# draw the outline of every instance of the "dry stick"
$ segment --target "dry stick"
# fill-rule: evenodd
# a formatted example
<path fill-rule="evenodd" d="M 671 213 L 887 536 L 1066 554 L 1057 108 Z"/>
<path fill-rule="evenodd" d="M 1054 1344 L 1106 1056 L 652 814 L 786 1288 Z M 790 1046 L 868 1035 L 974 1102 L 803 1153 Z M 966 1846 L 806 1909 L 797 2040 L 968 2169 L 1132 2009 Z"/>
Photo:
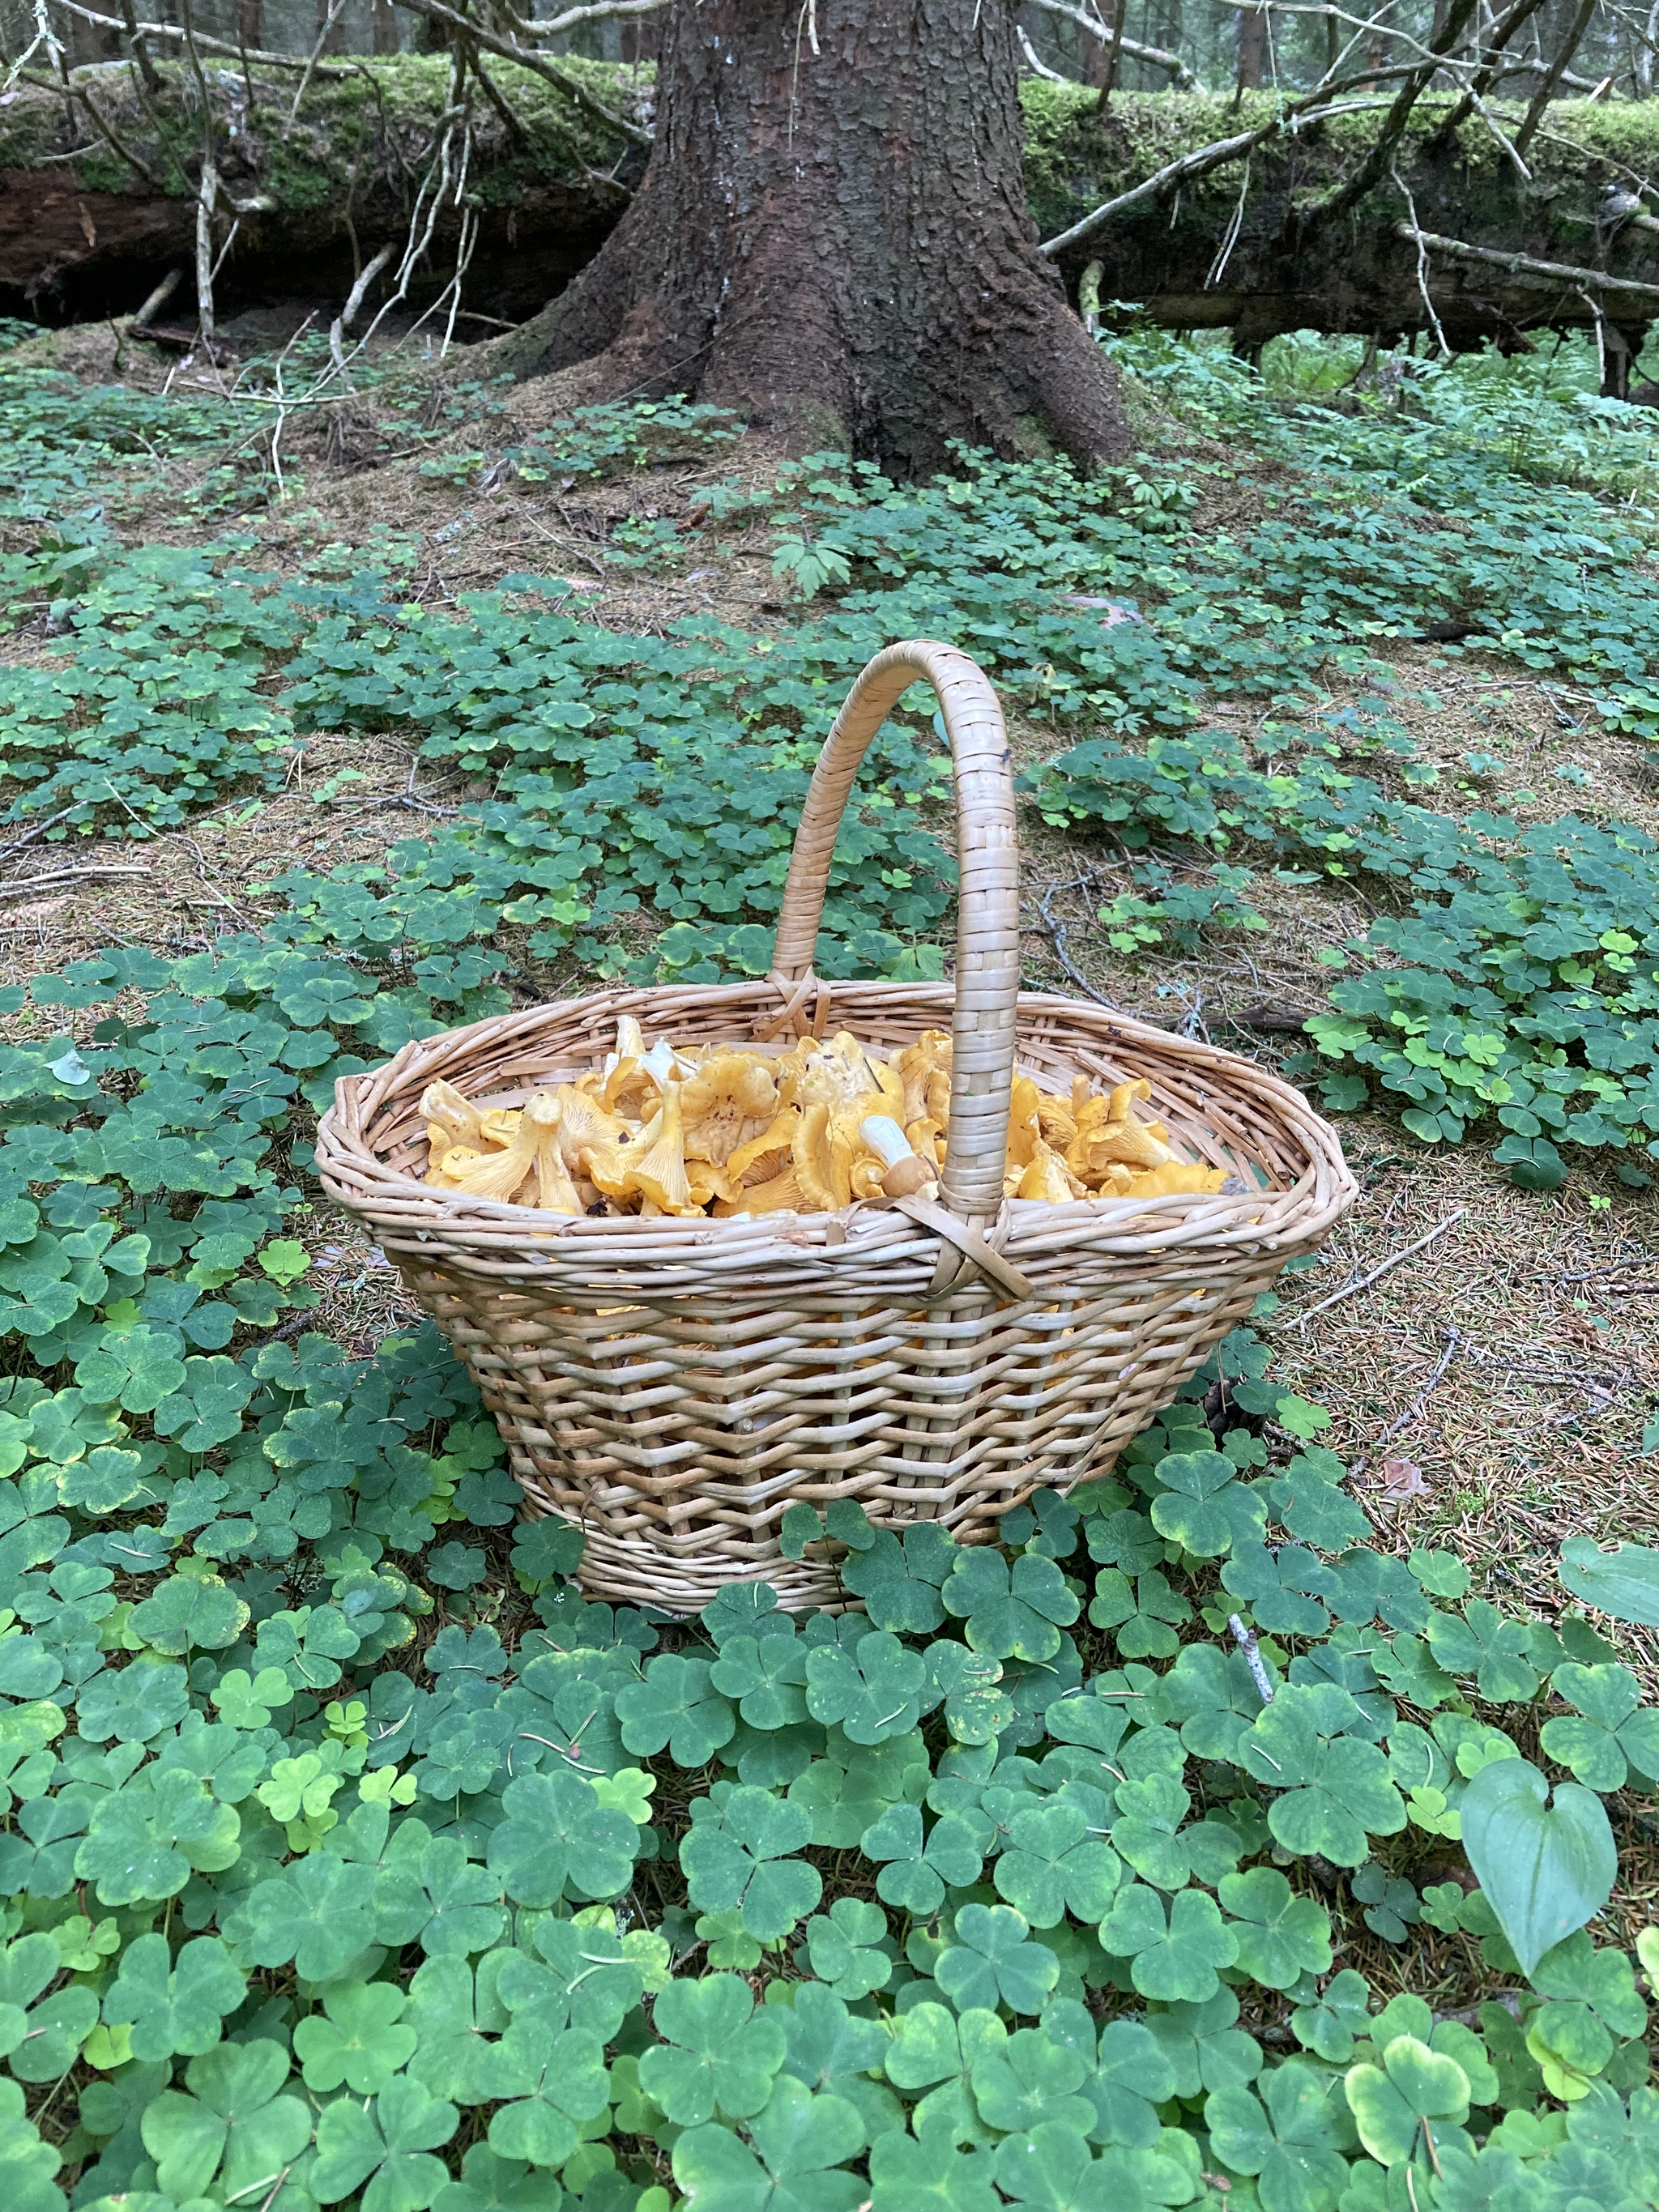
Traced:
<path fill-rule="evenodd" d="M 203 340 L 211 342 L 215 331 L 213 290 L 214 261 L 211 224 L 217 198 L 218 179 L 213 146 L 213 114 L 210 92 L 195 41 L 191 0 L 179 0 L 180 20 L 185 51 L 201 98 L 204 139 L 200 181 L 197 198 L 195 260 L 198 288 L 198 314 Z"/>
<path fill-rule="evenodd" d="M 1396 163 L 1390 163 L 1390 177 L 1406 201 L 1410 225 L 1417 235 L 1416 270 L 1418 287 L 1424 308 L 1435 337 L 1442 360 L 1450 361 L 1451 351 L 1429 291 L 1427 254 L 1418 229 L 1418 216 L 1413 196 L 1401 175 Z"/>
<path fill-rule="evenodd" d="M 398 0 L 396 3 L 430 20 L 460 30 L 489 51 L 532 70 L 557 88 L 590 118 L 634 143 L 647 148 L 652 143 L 651 134 L 625 118 L 609 110 L 574 79 L 543 56 L 503 39 L 476 21 L 435 0 Z"/>
<path fill-rule="evenodd" d="M 1443 1331 L 1445 1340 L 1443 1351 L 1429 1380 L 1405 1411 L 1376 1438 L 1373 1454 L 1359 1455 L 1349 1467 L 1349 1479 L 1353 1481 L 1362 1477 L 1377 1452 L 1414 1424 L 1425 1409 L 1428 1401 L 1442 1382 L 1462 1340 L 1458 1329 L 1449 1325 Z"/>
<path fill-rule="evenodd" d="M 162 89 L 162 81 L 149 53 L 146 40 L 137 27 L 132 0 L 119 0 L 128 37 L 130 50 L 137 65 L 146 88 L 152 94 Z"/>
<path fill-rule="evenodd" d="M 305 69 L 306 62 L 297 56 L 256 49 L 243 49 L 198 30 L 191 34 L 199 50 L 237 60 L 246 52 L 247 58 L 265 66 L 290 70 Z M 129 29 L 123 19 L 100 13 L 76 0 L 56 0 L 56 4 L 79 19 L 99 27 L 122 32 Z M 134 25 L 132 33 L 146 40 L 154 38 L 185 41 L 185 34 L 180 25 L 145 22 Z M 319 65 L 315 74 L 337 80 L 359 75 L 373 75 L 360 64 Z"/>
<path fill-rule="evenodd" d="M 1139 183 L 1099 206 L 1062 233 L 1042 243 L 1039 251 L 1049 259 L 1087 239 L 1111 218 L 1145 200 L 1162 194 L 1237 158 L 1284 131 L 1291 125 L 1323 120 L 1328 114 L 1352 112 L 1352 106 L 1316 107 L 1314 101 L 1328 100 L 1331 92 L 1401 73 L 1398 69 L 1364 72 L 1336 86 L 1322 87 L 1292 104 L 1270 122 L 1183 155 Z"/>
<path fill-rule="evenodd" d="M 337 370 L 343 374 L 347 374 L 347 363 L 342 343 L 343 336 L 354 319 L 370 285 L 392 258 L 395 249 L 389 245 L 379 252 L 362 270 L 353 285 L 340 315 L 331 325 L 328 336 L 331 356 Z"/>
<path fill-rule="evenodd" d="M 1523 156 L 1543 118 L 1545 111 L 1554 94 L 1558 82 L 1573 58 L 1589 24 L 1599 0 L 1581 0 L 1577 15 L 1541 81 L 1515 138 L 1516 150 Z"/>
<path fill-rule="evenodd" d="M 1437 136 L 1448 142 L 1497 77 L 1505 47 L 1516 31 L 1537 11 L 1543 0 L 1514 0 L 1510 9 L 1491 26 L 1486 54 L 1489 57 L 1466 91 L 1462 100 L 1449 111 Z"/>
<path fill-rule="evenodd" d="M 0 884 L 0 900 L 22 897 L 38 890 L 53 888 L 69 883 L 88 880 L 148 876 L 152 871 L 146 866 L 96 865 L 83 866 L 69 866 Z"/>
<path fill-rule="evenodd" d="M 1346 1285 L 1316 1304 L 1296 1316 L 1286 1326 L 1300 1328 L 1322 1312 L 1370 1286 L 1402 1261 L 1434 1243 L 1468 1213 L 1468 1206 L 1457 1209 L 1424 1236 L 1390 1255 L 1359 1278 Z"/>
<path fill-rule="evenodd" d="M 138 331 L 157 315 L 182 281 L 185 271 L 182 265 L 175 267 L 165 276 L 147 297 L 129 324 L 129 331 Z"/>
<path fill-rule="evenodd" d="M 667 4 L 667 0 L 594 0 L 594 3 L 572 7 L 554 18 L 545 21 L 522 19 L 507 0 L 503 10 L 515 30 L 525 36 L 548 37 L 562 35 L 580 25 L 601 20 L 653 13 Z"/>
<path fill-rule="evenodd" d="M 1427 56 L 1413 70 L 1401 86 L 1376 138 L 1352 174 L 1339 186 L 1299 216 L 1297 228 L 1304 232 L 1346 211 L 1364 196 L 1389 171 L 1418 100 L 1441 67 L 1449 60 L 1474 12 L 1475 0 L 1449 0 L 1444 20 L 1431 40 Z"/>
<path fill-rule="evenodd" d="M 1198 81 L 1191 69 L 1178 55 L 1123 35 L 1118 39 L 1118 52 L 1132 59 L 1170 72 L 1175 89 L 1196 88 Z M 1072 21 L 1102 40 L 1112 35 L 1109 28 L 1103 21 L 1077 6 L 1066 4 L 1066 0 L 1034 0 L 1034 3 L 1047 13 Z"/>
<path fill-rule="evenodd" d="M 164 189 L 160 180 L 146 162 L 123 142 L 84 86 L 66 79 L 76 98 L 79 100 L 94 126 L 119 159 L 125 161 L 158 193 Z"/>
<path fill-rule="evenodd" d="M 323 53 L 328 39 L 344 8 L 345 0 L 330 0 L 328 9 L 314 45 L 307 58 L 284 129 L 284 137 L 292 131 L 298 116 L 299 109 L 313 73 Z"/>
<path fill-rule="evenodd" d="M 1229 1627 L 1243 1655 L 1264 1705 L 1270 1704 L 1274 1700 L 1275 1691 L 1261 1656 L 1255 1632 L 1245 1626 L 1240 1615 L 1235 1613 L 1229 1615 Z"/>
<path fill-rule="evenodd" d="M 1568 284 L 1659 298 L 1659 286 L 1620 277 L 1604 271 L 1545 261 L 1522 254 L 1476 246 L 1415 228 L 1404 222 L 1395 226 L 1397 234 L 1434 251 L 1501 268 L 1513 274 L 1559 281 Z"/>
<path fill-rule="evenodd" d="M 1060 71 L 1052 69 L 1040 58 L 1024 25 L 1016 25 L 1017 34 L 1026 64 L 1035 74 L 1043 80 L 1053 82 L 1073 82 Z"/>

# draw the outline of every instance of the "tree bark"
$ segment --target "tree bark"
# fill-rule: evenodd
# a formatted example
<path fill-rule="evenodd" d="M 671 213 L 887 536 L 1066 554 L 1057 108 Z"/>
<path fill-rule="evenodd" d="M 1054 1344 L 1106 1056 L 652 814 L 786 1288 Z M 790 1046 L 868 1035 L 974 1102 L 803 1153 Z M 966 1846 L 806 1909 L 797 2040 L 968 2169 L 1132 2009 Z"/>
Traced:
<path fill-rule="evenodd" d="M 1085 465 L 1126 452 L 1128 436 L 1113 371 L 1067 307 L 1061 283 L 1040 258 L 1025 198 L 1012 0 L 680 0 L 665 32 L 656 141 L 640 192 L 593 264 L 525 330 L 501 343 L 502 361 L 524 378 L 562 371 L 561 396 L 586 402 L 687 389 L 775 429 L 799 449 L 845 444 L 900 472 L 935 468 L 957 438 L 1010 453 L 1040 449 L 1045 436 Z"/>

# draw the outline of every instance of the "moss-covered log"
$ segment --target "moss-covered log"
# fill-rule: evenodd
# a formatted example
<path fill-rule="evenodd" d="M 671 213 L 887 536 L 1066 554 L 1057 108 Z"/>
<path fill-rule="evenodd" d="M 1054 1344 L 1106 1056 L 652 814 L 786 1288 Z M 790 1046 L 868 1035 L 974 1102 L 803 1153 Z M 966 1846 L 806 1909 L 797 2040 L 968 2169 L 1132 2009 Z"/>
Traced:
<path fill-rule="evenodd" d="M 1122 213 L 1060 262 L 1073 286 L 1089 260 L 1103 263 L 1102 300 L 1137 302 L 1170 327 L 1229 326 L 1245 347 L 1297 326 L 1394 335 L 1426 324 L 1416 250 L 1398 234 L 1408 203 L 1390 181 L 1330 224 L 1306 214 L 1358 162 L 1376 118 L 1363 112 L 1317 125 Z M 451 79 L 447 56 L 402 56 L 332 65 L 310 82 L 291 128 L 294 73 L 210 64 L 221 192 L 216 237 L 238 226 L 217 282 L 220 312 L 298 296 L 336 313 L 357 267 L 427 224 Z M 194 87 L 177 63 L 162 62 L 162 89 L 148 97 L 122 63 L 76 70 L 73 106 L 53 87 L 28 84 L 0 115 L 0 310 L 54 320 L 131 313 L 168 270 L 193 269 L 203 132 Z M 491 60 L 488 87 L 472 90 L 464 186 L 444 196 L 410 299 L 420 307 L 449 280 L 467 216 L 476 228 L 465 305 L 473 314 L 515 322 L 538 311 L 592 255 L 625 206 L 646 157 L 528 70 Z M 1443 104 L 1423 103 L 1401 152 L 1399 171 L 1423 231 L 1659 288 L 1659 231 L 1598 225 L 1597 205 L 1606 184 L 1659 172 L 1659 101 L 1559 103 L 1531 150 L 1526 183 L 1478 118 L 1446 138 Z M 1176 158 L 1267 118 L 1267 95 L 1117 94 L 1103 118 L 1092 88 L 1025 83 L 1027 187 L 1040 233 L 1049 237 Z M 1431 252 L 1428 294 L 1453 345 L 1517 342 L 1530 328 L 1595 321 L 1581 286 Z M 562 63 L 600 105 L 637 122 L 649 117 L 650 73 L 573 59 Z M 1634 330 L 1659 313 L 1659 294 L 1591 288 L 1613 329 Z M 188 311 L 189 274 L 171 313 Z"/>

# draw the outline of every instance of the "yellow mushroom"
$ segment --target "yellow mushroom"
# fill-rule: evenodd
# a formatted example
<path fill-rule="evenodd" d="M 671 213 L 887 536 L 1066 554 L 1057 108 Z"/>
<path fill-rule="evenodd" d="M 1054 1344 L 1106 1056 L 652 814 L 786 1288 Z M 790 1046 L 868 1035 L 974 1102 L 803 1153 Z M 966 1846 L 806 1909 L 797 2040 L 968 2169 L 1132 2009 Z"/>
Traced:
<path fill-rule="evenodd" d="M 778 1087 L 773 1070 L 760 1054 L 732 1051 L 714 1051 L 706 1057 L 680 1089 L 687 1155 L 726 1168 L 740 1147 L 770 1128 L 777 1113 Z"/>
<path fill-rule="evenodd" d="M 734 1150 L 725 1163 L 729 1175 L 753 1184 L 767 1182 L 788 1163 L 801 1118 L 799 1108 L 792 1104 L 782 1105 L 768 1127 L 759 1134 Z"/>
<path fill-rule="evenodd" d="M 793 1164 L 787 1164 L 781 1171 L 764 1182 L 743 1188 L 733 1200 L 718 1200 L 712 1210 L 717 1218 L 730 1218 L 742 1214 L 760 1214 L 775 1212 L 804 1212 L 811 1209 L 799 1185 Z"/>
<path fill-rule="evenodd" d="M 468 1163 L 489 1156 L 471 1146 L 453 1146 L 434 1152 L 425 1180 L 428 1185 L 443 1188 L 457 1187 L 455 1178 Z"/>
<path fill-rule="evenodd" d="M 447 1155 L 444 1165 L 448 1185 L 475 1198 L 507 1203 L 534 1168 L 538 1132 L 535 1122 L 521 1115 L 509 1145 L 452 1166 L 455 1154 Z"/>
<path fill-rule="evenodd" d="M 936 1112 L 934 1102 L 940 1093 L 939 1077 L 944 1076 L 943 1096 L 947 1103 L 952 1042 L 947 1031 L 933 1030 L 924 1031 L 914 1044 L 902 1049 L 893 1064 L 903 1086 L 901 1111 L 896 1117 L 908 1128 L 911 1122 L 927 1117 L 945 1121 L 945 1112 Z"/>
<path fill-rule="evenodd" d="M 837 1212 L 851 1201 L 852 1146 L 834 1134 L 830 1106 L 823 1100 L 815 1100 L 804 1105 L 799 1129 L 791 1147 L 795 1177 L 809 1208 Z"/>
<path fill-rule="evenodd" d="M 429 1147 L 434 1158 L 442 1152 L 459 1145 L 477 1151 L 483 1149 L 480 1118 L 477 1109 L 447 1081 L 440 1078 L 428 1086 L 421 1099 L 421 1111 L 427 1122 Z"/>
<path fill-rule="evenodd" d="M 1006 1170 L 1016 1182 L 1035 1156 L 1036 1147 L 1042 1141 L 1039 1125 L 1039 1091 L 1035 1079 L 1020 1076 L 1013 1081 L 1006 1143 Z"/>
<path fill-rule="evenodd" d="M 577 1085 L 560 1085 L 553 1094 L 558 1105 L 562 1152 L 566 1170 L 574 1178 L 584 1175 L 586 1155 L 596 1146 L 613 1146 L 625 1135 L 631 1141 L 635 1133 L 621 1116 L 606 1111 L 593 1091 Z"/>
<path fill-rule="evenodd" d="M 522 1127 L 535 1131 L 535 1202 L 539 1210 L 574 1215 L 585 1211 L 563 1158 L 562 1115 L 559 1093 L 542 1090 L 533 1092 L 524 1110 Z"/>
<path fill-rule="evenodd" d="M 1224 1170 L 1206 1168 L 1201 1164 L 1172 1158 L 1159 1165 L 1133 1176 L 1130 1195 L 1139 1197 L 1189 1193 L 1208 1194 L 1218 1191 L 1225 1179 Z"/>
<path fill-rule="evenodd" d="M 904 1133 L 912 1149 L 925 1161 L 931 1158 L 937 1166 L 942 1166 L 945 1156 L 946 1129 L 945 1122 L 938 1119 L 925 1116 L 906 1123 Z"/>
<path fill-rule="evenodd" d="M 609 1197 L 620 1200 L 636 1195 L 665 1212 L 679 1216 L 698 1212 L 690 1190 L 684 1151 L 679 1084 L 669 1081 L 663 1089 L 661 1107 L 632 1145 L 592 1148 L 587 1158 L 590 1179 Z"/>
<path fill-rule="evenodd" d="M 1039 1138 L 1012 1194 L 1021 1199 L 1054 1204 L 1068 1204 L 1076 1197 L 1088 1195 L 1085 1188 L 1076 1183 L 1060 1156 Z"/>

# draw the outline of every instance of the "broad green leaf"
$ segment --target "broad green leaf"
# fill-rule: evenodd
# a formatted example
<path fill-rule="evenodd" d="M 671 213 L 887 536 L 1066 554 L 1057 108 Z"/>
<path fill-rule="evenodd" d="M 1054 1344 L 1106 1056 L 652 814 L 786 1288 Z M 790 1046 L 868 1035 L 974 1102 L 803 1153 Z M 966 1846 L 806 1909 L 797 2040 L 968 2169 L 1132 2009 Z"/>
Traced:
<path fill-rule="evenodd" d="M 1345 2078 L 1346 2095 L 1364 2148 L 1376 2160 L 1390 2166 L 1411 2159 L 1419 2147 L 1426 2148 L 1425 2127 L 1431 2136 L 1438 2124 L 1458 2128 L 1468 2116 L 1469 2079 L 1453 2058 L 1437 2053 L 1413 2036 L 1402 2035 L 1391 2039 L 1382 2051 L 1382 2066 L 1362 2063 L 1351 2068 Z"/>
<path fill-rule="evenodd" d="M 1462 1841 L 1471 1865 L 1524 1972 L 1530 1972 L 1545 1954 L 1601 1911 L 1610 1895 L 1618 1872 L 1617 1849 L 1601 1800 L 1577 1784 L 1559 1784 L 1552 1802 L 1547 1778 L 1526 1760 L 1505 1759 L 1484 1766 L 1469 1783 L 1461 1806 Z"/>

